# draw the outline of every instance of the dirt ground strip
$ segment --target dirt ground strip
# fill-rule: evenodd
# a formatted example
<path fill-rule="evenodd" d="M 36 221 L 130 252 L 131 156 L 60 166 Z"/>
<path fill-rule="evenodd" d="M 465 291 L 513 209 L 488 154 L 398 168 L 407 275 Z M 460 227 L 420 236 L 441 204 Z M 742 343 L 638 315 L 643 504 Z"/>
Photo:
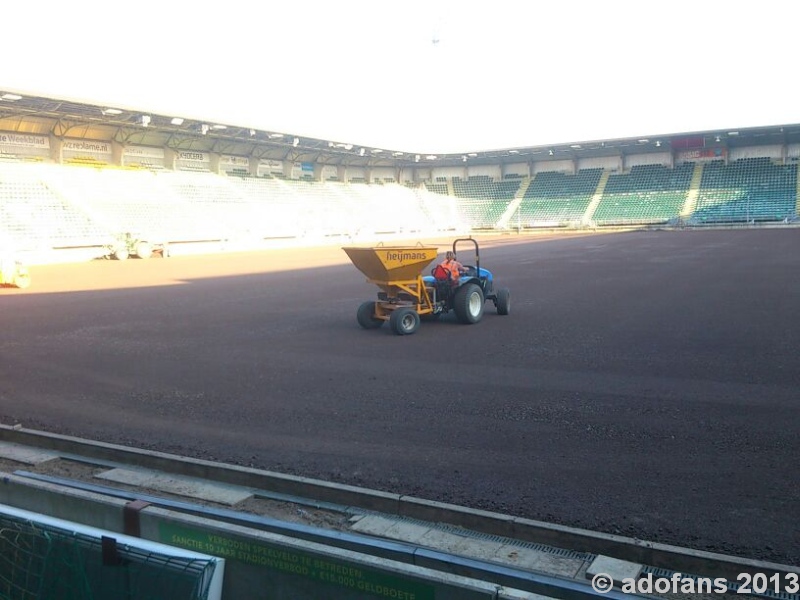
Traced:
<path fill-rule="evenodd" d="M 312 526 L 339 531 L 345 531 L 349 529 L 348 521 L 352 515 L 327 510 L 323 510 L 309 506 L 277 501 L 255 495 L 233 506 L 217 503 L 199 498 L 190 498 L 150 488 L 123 484 L 103 479 L 97 479 L 94 475 L 108 470 L 108 467 L 95 466 L 85 463 L 59 458 L 32 465 L 28 465 L 0 457 L 0 472 L 11 473 L 18 471 L 26 471 L 46 476 L 59 477 L 130 492 L 164 499 L 229 510 L 278 519 L 287 522 Z"/>

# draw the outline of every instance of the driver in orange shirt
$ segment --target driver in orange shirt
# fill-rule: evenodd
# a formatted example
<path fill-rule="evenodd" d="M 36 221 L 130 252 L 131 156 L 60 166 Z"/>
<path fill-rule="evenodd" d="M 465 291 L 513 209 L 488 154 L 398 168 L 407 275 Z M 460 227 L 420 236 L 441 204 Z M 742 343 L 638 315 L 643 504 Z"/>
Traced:
<path fill-rule="evenodd" d="M 467 270 L 456 258 L 454 251 L 447 251 L 446 254 L 445 259 L 440 265 L 449 272 L 451 276 L 451 281 L 455 284 L 457 284 L 461 275 L 467 272 Z"/>

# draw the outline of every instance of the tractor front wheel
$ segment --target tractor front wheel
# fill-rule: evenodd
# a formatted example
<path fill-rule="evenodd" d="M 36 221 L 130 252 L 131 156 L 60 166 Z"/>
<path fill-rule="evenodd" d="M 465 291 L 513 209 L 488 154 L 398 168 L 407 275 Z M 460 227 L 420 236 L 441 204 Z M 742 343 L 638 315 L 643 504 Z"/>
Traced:
<path fill-rule="evenodd" d="M 466 283 L 456 291 L 453 301 L 453 308 L 459 322 L 466 324 L 474 324 L 479 322 L 483 315 L 485 299 L 481 287 L 474 283 Z"/>
<path fill-rule="evenodd" d="M 498 315 L 510 315 L 511 304 L 510 291 L 506 288 L 502 288 L 497 291 L 495 303 Z"/>
<path fill-rule="evenodd" d="M 359 307 L 357 313 L 357 322 L 362 328 L 369 329 L 373 329 L 381 327 L 383 325 L 384 321 L 375 316 L 375 301 L 365 301 Z"/>
<path fill-rule="evenodd" d="M 414 308 L 406 307 L 401 307 L 392 311 L 389 320 L 390 325 L 393 331 L 398 335 L 410 335 L 416 332 L 420 325 L 420 316 Z"/>

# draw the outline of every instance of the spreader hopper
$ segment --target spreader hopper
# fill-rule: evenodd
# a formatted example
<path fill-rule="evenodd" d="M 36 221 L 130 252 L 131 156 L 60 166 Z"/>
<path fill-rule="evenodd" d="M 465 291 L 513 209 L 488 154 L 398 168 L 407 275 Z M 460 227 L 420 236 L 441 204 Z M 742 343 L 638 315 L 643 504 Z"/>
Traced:
<path fill-rule="evenodd" d="M 343 248 L 354 265 L 371 281 L 375 283 L 406 282 L 416 280 L 427 266 L 437 257 L 438 248 L 434 247 L 412 246 L 380 246 L 367 248 L 361 247 L 347 247 Z"/>

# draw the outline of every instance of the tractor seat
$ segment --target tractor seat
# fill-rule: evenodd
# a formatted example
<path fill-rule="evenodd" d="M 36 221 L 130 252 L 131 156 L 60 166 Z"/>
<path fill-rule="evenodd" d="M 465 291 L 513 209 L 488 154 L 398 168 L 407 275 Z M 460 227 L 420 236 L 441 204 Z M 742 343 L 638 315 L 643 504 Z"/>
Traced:
<path fill-rule="evenodd" d="M 436 281 L 450 281 L 452 277 L 451 272 L 442 265 L 436 265 L 431 271 L 431 277 Z"/>
<path fill-rule="evenodd" d="M 453 288 L 453 283 L 450 271 L 441 265 L 438 265 L 431 270 L 431 275 L 422 277 L 427 286 L 435 288 L 436 292 L 436 296 L 439 300 L 447 299 L 451 296 Z"/>

